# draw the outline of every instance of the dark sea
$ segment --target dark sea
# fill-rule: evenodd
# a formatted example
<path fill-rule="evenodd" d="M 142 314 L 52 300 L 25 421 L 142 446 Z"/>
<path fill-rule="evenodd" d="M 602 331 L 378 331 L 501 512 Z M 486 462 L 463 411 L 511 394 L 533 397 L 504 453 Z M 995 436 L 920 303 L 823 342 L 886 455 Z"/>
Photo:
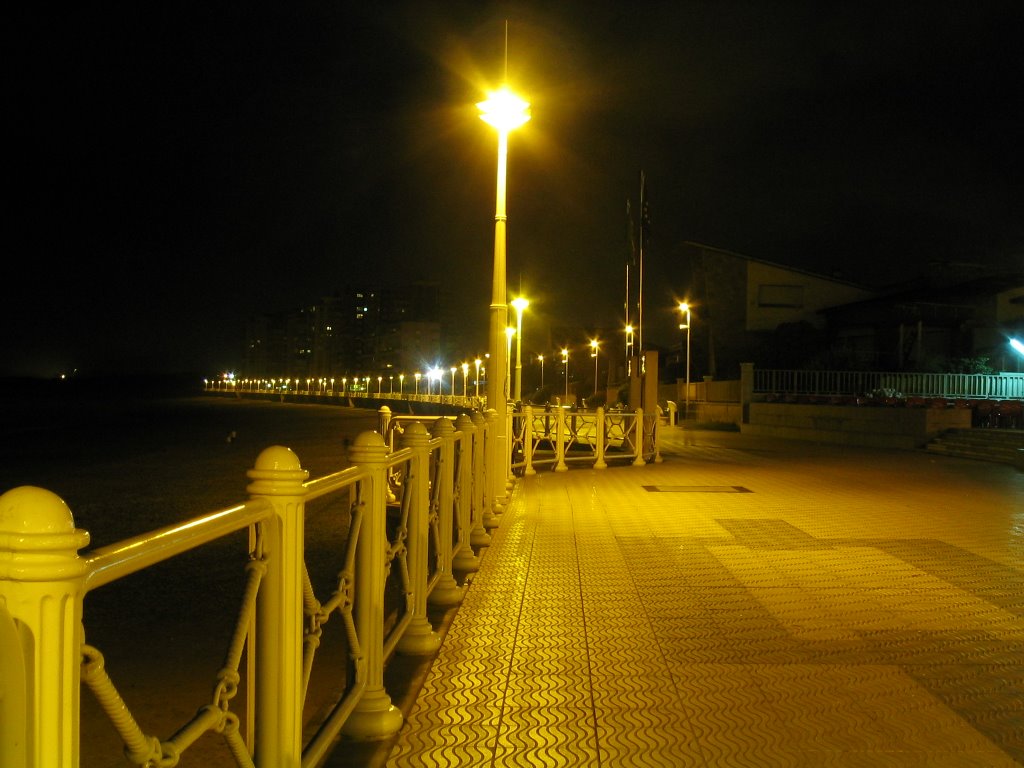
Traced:
<path fill-rule="evenodd" d="M 277 444 L 292 448 L 313 479 L 347 467 L 345 444 L 378 424 L 376 412 L 339 406 L 294 404 L 208 395 L 188 382 L 82 381 L 8 382 L 0 383 L 0 493 L 27 484 L 53 491 L 68 504 L 77 527 L 90 532 L 91 544 L 80 554 L 246 501 L 247 471 L 264 448 Z M 165 741 L 210 699 L 238 616 L 249 549 L 244 530 L 89 592 L 84 601 L 84 641 L 99 648 L 114 684 L 145 733 Z M 341 564 L 348 523 L 347 510 L 334 505 L 307 507 L 306 556 L 320 598 L 329 594 Z M 82 689 L 81 765 L 85 768 L 125 766 L 121 740 L 90 690 Z M 344 644 L 335 643 L 320 654 L 340 671 L 322 676 L 332 685 L 311 685 L 307 707 L 311 718 L 331 701 L 344 677 Z M 182 755 L 180 766 L 234 765 L 220 737 L 209 733 Z M 243 684 L 235 711 L 246 695 Z"/>
<path fill-rule="evenodd" d="M 377 428 L 376 412 L 333 405 L 296 404 L 203 394 L 200 383 L 105 379 L 78 381 L 10 381 L 0 384 L 0 493 L 20 485 L 34 485 L 54 492 L 69 505 L 78 527 L 91 531 L 93 547 L 245 500 L 248 471 L 261 451 L 274 444 L 290 447 L 313 478 L 347 467 L 345 444 L 363 431 Z"/>

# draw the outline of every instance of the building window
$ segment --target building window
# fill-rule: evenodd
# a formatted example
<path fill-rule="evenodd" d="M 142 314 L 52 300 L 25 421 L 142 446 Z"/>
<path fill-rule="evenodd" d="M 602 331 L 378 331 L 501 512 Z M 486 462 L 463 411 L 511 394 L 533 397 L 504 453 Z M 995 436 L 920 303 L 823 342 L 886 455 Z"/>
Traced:
<path fill-rule="evenodd" d="M 758 285 L 758 306 L 762 308 L 778 308 L 799 309 L 804 307 L 804 287 L 799 285 Z"/>

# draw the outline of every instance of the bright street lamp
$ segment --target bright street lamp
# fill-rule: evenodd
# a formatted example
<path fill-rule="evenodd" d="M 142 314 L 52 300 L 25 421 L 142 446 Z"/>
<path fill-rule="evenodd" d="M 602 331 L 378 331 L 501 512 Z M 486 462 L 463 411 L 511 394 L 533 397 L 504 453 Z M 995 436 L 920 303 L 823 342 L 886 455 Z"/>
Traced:
<path fill-rule="evenodd" d="M 418 397 L 418 388 L 421 377 L 421 373 L 417 372 L 414 374 L 415 382 L 415 390 L 414 395 Z"/>
<path fill-rule="evenodd" d="M 480 358 L 476 358 L 474 362 L 476 371 L 475 376 L 475 394 L 476 398 L 479 398 L 479 394 L 480 372 L 482 360 Z"/>
<path fill-rule="evenodd" d="M 598 355 L 599 349 L 599 342 L 596 338 L 590 341 L 590 345 L 592 350 L 591 356 L 595 359 L 595 370 L 594 389 L 595 395 L 598 391 L 598 365 L 599 359 Z"/>
<path fill-rule="evenodd" d="M 538 355 L 538 360 L 540 364 L 540 387 L 543 388 L 544 386 L 544 357 L 543 353 Z"/>
<path fill-rule="evenodd" d="M 467 383 L 469 364 L 464 361 L 461 365 L 463 376 L 463 399 L 467 398 Z"/>
<path fill-rule="evenodd" d="M 450 368 L 451 376 L 451 395 L 454 399 L 455 395 L 455 376 L 457 368 L 453 366 Z"/>
<path fill-rule="evenodd" d="M 529 305 L 529 301 L 522 297 L 518 297 L 512 301 L 512 305 L 516 310 L 516 337 L 517 341 L 516 364 L 516 373 L 514 394 L 514 398 L 517 402 L 521 400 L 522 362 L 522 320 L 523 312 Z"/>
<path fill-rule="evenodd" d="M 689 414 L 690 376 L 690 338 L 691 316 L 690 308 L 687 302 L 681 302 L 678 307 L 680 311 L 685 314 L 685 323 L 678 325 L 681 330 L 685 329 L 686 333 L 685 343 L 686 347 L 685 353 L 686 357 L 685 380 L 685 396 L 684 423 Z"/>
<path fill-rule="evenodd" d="M 488 99 L 477 104 L 481 119 L 497 129 L 498 136 L 494 249 L 489 331 L 489 348 L 492 376 L 488 378 L 486 390 L 488 406 L 499 414 L 495 424 L 496 455 L 493 478 L 507 478 L 510 470 L 511 454 L 508 443 L 507 390 L 502 391 L 501 373 L 507 368 L 507 353 L 502 341 L 503 330 L 507 321 L 506 262 L 506 194 L 508 133 L 531 119 L 529 104 L 516 96 L 504 85 L 500 90 L 488 94 Z"/>
<path fill-rule="evenodd" d="M 405 373 L 399 374 L 400 386 L 400 397 L 404 397 L 404 383 Z"/>

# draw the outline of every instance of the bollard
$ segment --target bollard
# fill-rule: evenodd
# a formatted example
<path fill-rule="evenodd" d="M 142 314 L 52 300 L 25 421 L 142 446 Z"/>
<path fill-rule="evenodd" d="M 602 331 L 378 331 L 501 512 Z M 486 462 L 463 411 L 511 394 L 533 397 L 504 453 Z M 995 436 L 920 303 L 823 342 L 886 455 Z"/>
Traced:
<path fill-rule="evenodd" d="M 77 552 L 89 543 L 89 533 L 75 527 L 72 513 L 62 499 L 47 490 L 24 485 L 0 495 L 0 630 L 4 654 L 0 666 L 5 679 L 2 690 L 11 689 L 11 701 L 0 702 L 0 710 L 15 709 L 14 717 L 0 719 L 0 764 L 33 768 L 77 768 L 79 761 L 80 688 L 83 638 L 82 611 L 86 565 Z M 14 631 L 20 642 L 11 656 L 9 646 Z"/>
<path fill-rule="evenodd" d="M 430 604 L 442 606 L 456 605 L 463 599 L 465 590 L 457 584 L 452 571 L 453 555 L 453 542 L 456 530 L 463 526 L 455 518 L 461 515 L 462 498 L 460 489 L 456 488 L 455 465 L 456 458 L 455 429 L 448 418 L 440 418 L 435 423 L 431 435 L 442 440 L 440 459 L 438 506 L 437 580 L 428 597 Z M 465 429 L 461 429 L 460 451 L 460 475 L 470 471 L 465 461 L 466 454 L 462 453 L 464 442 L 472 437 L 467 435 Z M 459 417 L 461 428 L 463 419 L 469 420 L 464 415 Z M 468 429 L 473 430 L 471 421 Z"/>
<path fill-rule="evenodd" d="M 410 586 L 412 593 L 412 616 L 396 646 L 396 650 L 407 655 L 419 655 L 432 653 L 440 647 L 441 638 L 433 629 L 427 617 L 429 510 L 430 502 L 429 453 L 430 437 L 422 423 L 415 422 L 406 428 L 401 440 L 402 447 L 411 449 L 413 454 L 410 463 L 410 470 L 405 479 L 404 493 L 412 494 L 408 506 L 407 556 Z"/>
<path fill-rule="evenodd" d="M 596 442 L 596 460 L 593 469 L 602 469 L 607 468 L 607 464 L 605 460 L 605 415 L 604 408 L 599 406 L 596 410 L 595 422 Z"/>
<path fill-rule="evenodd" d="M 303 649 L 304 501 L 305 489 L 302 483 L 309 477 L 294 453 L 286 447 L 272 446 L 259 453 L 253 469 L 247 472 L 250 482 L 247 489 L 253 499 L 266 498 L 272 506 L 275 514 L 262 524 L 262 553 L 267 566 L 257 597 L 256 632 L 256 715 L 254 761 L 259 768 L 285 767 L 300 768 L 302 755 Z"/>
<path fill-rule="evenodd" d="M 456 419 L 456 426 L 462 434 L 459 457 L 460 467 L 459 475 L 457 543 L 453 558 L 452 568 L 467 572 L 479 570 L 480 560 L 472 548 L 473 534 L 475 529 L 479 540 L 479 533 L 487 534 L 482 524 L 484 472 L 483 461 L 483 419 L 478 412 L 474 412 L 473 417 L 463 414 Z"/>
<path fill-rule="evenodd" d="M 375 432 L 363 432 L 356 439 L 349 453 L 353 463 L 366 470 L 370 476 L 363 484 L 360 501 L 363 515 L 356 555 L 355 624 L 362 652 L 362 665 L 366 683 L 363 693 L 343 727 L 343 732 L 356 740 L 378 740 L 388 738 L 402 727 L 403 715 L 393 704 L 383 685 L 384 652 L 384 599 L 385 577 L 384 563 L 387 546 L 386 521 L 387 448 L 381 435 Z"/>

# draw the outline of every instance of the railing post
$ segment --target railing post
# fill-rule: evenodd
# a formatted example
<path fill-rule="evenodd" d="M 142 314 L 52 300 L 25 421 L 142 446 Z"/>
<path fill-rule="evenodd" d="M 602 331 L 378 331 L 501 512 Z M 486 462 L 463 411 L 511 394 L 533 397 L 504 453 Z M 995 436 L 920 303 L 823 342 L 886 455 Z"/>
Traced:
<path fill-rule="evenodd" d="M 428 597 L 430 604 L 444 606 L 456 605 L 463 599 L 464 591 L 455 580 L 452 569 L 453 563 L 453 541 L 455 529 L 455 515 L 461 515 L 462 498 L 467 500 L 455 486 L 455 430 L 448 418 L 440 418 L 433 425 L 432 436 L 442 440 L 438 478 L 439 483 L 437 519 L 438 540 L 437 545 L 437 582 Z M 464 460 L 468 454 L 462 452 L 461 445 L 472 436 L 463 431 L 460 442 L 460 474 L 470 472 Z M 472 431 L 472 422 L 468 426 Z"/>
<path fill-rule="evenodd" d="M 646 463 L 643 457 L 644 437 L 643 409 L 638 407 L 635 411 L 636 422 L 635 427 L 635 435 L 636 457 L 632 466 L 644 466 Z"/>
<path fill-rule="evenodd" d="M 470 524 L 469 533 L 472 538 L 472 530 L 485 530 L 485 525 L 496 526 L 496 519 L 490 511 L 491 500 L 489 476 L 492 468 L 487 456 L 488 424 L 481 411 L 475 411 L 472 415 L 475 431 L 473 447 L 473 484 L 472 505 L 470 509 Z"/>
<path fill-rule="evenodd" d="M 480 559 L 473 551 L 472 544 L 474 525 L 486 534 L 481 522 L 485 494 L 483 490 L 484 480 L 483 420 L 478 411 L 474 413 L 473 417 L 463 414 L 456 419 L 456 426 L 463 435 L 460 445 L 460 482 L 458 506 L 457 542 L 452 563 L 453 568 L 463 571 L 472 572 L 479 569 Z"/>
<path fill-rule="evenodd" d="M 392 415 L 391 409 L 387 405 L 382 405 L 378 410 L 378 417 L 379 421 L 378 431 L 384 438 L 389 450 L 394 450 L 394 441 L 390 426 Z"/>
<path fill-rule="evenodd" d="M 89 532 L 76 528 L 70 509 L 58 496 L 41 488 L 22 486 L 0 495 L 0 624 L 0 672 L 4 678 L 0 686 L 0 765 L 33 768 L 76 768 L 79 764 L 80 688 L 82 655 L 82 606 L 86 565 L 77 552 L 89 543 Z"/>
<path fill-rule="evenodd" d="M 533 432 L 533 407 L 527 404 L 523 409 L 524 418 L 523 431 L 524 469 L 524 475 L 530 476 L 536 474 L 536 470 L 533 466 L 533 455 L 534 451 Z"/>
<path fill-rule="evenodd" d="M 593 469 L 603 469 L 608 467 L 605 459 L 605 412 L 603 407 L 599 406 L 596 410 L 595 419 L 596 459 Z"/>
<path fill-rule="evenodd" d="M 406 481 L 405 493 L 411 494 L 408 509 L 407 553 L 412 605 L 412 616 L 396 647 L 399 652 L 409 655 L 419 655 L 432 653 L 440 647 L 441 638 L 433 629 L 427 617 L 428 559 L 429 514 L 430 510 L 429 445 L 430 438 L 425 427 L 419 422 L 414 422 L 406 428 L 401 440 L 402 447 L 411 449 L 413 453 Z"/>
<path fill-rule="evenodd" d="M 496 517 L 501 514 L 503 509 L 504 477 L 505 473 L 504 464 L 497 460 L 498 452 L 506 443 L 499 443 L 497 436 L 497 420 L 499 416 L 494 409 L 487 409 L 485 416 L 485 429 L 481 430 L 484 446 L 486 464 L 485 481 L 489 503 L 483 512 L 482 521 L 485 528 L 497 527 Z"/>
<path fill-rule="evenodd" d="M 560 472 L 568 470 L 565 460 L 565 409 L 558 406 L 556 418 L 556 438 L 555 453 L 556 463 L 553 471 Z"/>
<path fill-rule="evenodd" d="M 387 449 L 382 436 L 375 432 L 363 432 L 356 438 L 349 453 L 353 463 L 365 469 L 370 477 L 365 481 L 360 503 L 363 507 L 363 521 L 360 527 L 356 556 L 356 594 L 354 604 L 355 623 L 362 650 L 365 667 L 366 685 L 363 693 L 343 728 L 344 733 L 357 740 L 379 740 L 391 736 L 401 728 L 404 716 L 393 704 L 383 685 L 385 555 L 387 544 L 386 519 Z"/>
<path fill-rule="evenodd" d="M 256 634 L 255 731 L 254 760 L 259 768 L 278 766 L 297 768 L 301 765 L 302 744 L 303 667 L 302 662 L 303 640 L 304 489 L 303 482 L 308 476 L 293 451 L 281 446 L 272 446 L 261 452 L 247 475 L 251 481 L 247 488 L 252 498 L 266 498 L 271 504 L 275 513 L 262 524 L 262 552 L 257 554 L 265 558 L 267 568 L 257 596 Z"/>
<path fill-rule="evenodd" d="M 473 551 L 473 530 L 486 534 L 483 525 L 483 511 L 486 498 L 484 491 L 486 473 L 483 449 L 483 418 L 477 410 L 472 417 L 462 414 L 454 423 L 463 434 L 460 446 L 459 460 L 461 468 L 459 472 L 459 516 L 458 543 L 452 563 L 453 568 L 468 571 L 479 570 L 481 560 Z"/>

